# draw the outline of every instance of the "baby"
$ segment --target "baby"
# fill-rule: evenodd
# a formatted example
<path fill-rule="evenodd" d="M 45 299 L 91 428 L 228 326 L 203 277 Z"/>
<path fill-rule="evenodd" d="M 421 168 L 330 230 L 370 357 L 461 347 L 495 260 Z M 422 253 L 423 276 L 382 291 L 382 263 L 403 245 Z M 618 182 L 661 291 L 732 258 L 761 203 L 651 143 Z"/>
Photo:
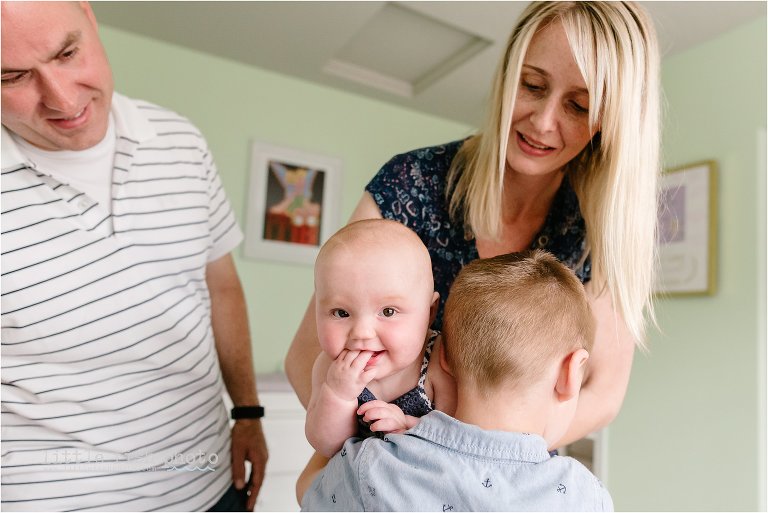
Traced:
<path fill-rule="evenodd" d="M 398 222 L 380 219 L 354 222 L 340 230 L 322 246 L 315 264 L 316 323 L 321 351 L 313 366 L 312 393 L 308 406 L 305 429 L 310 444 L 321 454 L 330 459 L 350 436 L 367 437 L 374 433 L 402 432 L 418 424 L 418 418 L 436 408 L 452 414 L 455 402 L 455 389 L 452 378 L 441 367 L 437 358 L 440 342 L 439 334 L 429 329 L 436 310 L 438 293 L 434 291 L 430 256 L 425 246 L 414 232 Z"/>
<path fill-rule="evenodd" d="M 452 417 L 435 410 L 422 417 L 416 426 L 401 434 L 389 434 L 383 439 L 350 439 L 325 467 L 306 474 L 298 489 L 303 511 L 523 511 L 612 511 L 613 503 L 609 493 L 588 469 L 572 458 L 550 455 L 547 449 L 561 439 L 574 417 L 595 328 L 592 314 L 583 286 L 576 276 L 552 255 L 539 250 L 474 261 L 464 267 L 453 284 L 445 307 L 444 340 L 440 358 L 443 367 L 455 377 L 458 400 Z"/>

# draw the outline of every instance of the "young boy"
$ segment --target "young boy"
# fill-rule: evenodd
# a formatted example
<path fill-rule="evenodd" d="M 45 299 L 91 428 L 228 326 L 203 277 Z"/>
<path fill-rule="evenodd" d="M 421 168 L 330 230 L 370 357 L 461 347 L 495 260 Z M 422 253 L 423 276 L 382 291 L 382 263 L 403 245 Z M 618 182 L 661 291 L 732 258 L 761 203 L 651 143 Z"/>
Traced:
<path fill-rule="evenodd" d="M 594 337 L 594 322 L 582 284 L 567 268 L 546 252 L 538 250 L 523 254 L 504 255 L 470 263 L 460 273 L 452 287 L 445 309 L 444 344 L 439 363 L 455 378 L 458 391 L 455 419 L 437 410 L 422 417 L 418 425 L 403 434 L 388 434 L 384 439 L 348 440 L 306 491 L 302 503 L 302 510 L 535 511 L 613 510 L 612 500 L 597 478 L 573 458 L 550 456 L 547 449 L 564 434 L 574 415 L 584 371 Z"/>
<path fill-rule="evenodd" d="M 430 257 L 427 249 L 415 233 L 400 223 L 391 220 L 373 219 L 353 223 L 341 229 L 322 246 L 315 263 L 316 322 L 319 341 L 322 351 L 314 364 L 312 395 L 308 404 L 305 431 L 310 444 L 321 454 L 329 458 L 341 449 L 345 440 L 352 436 L 370 436 L 372 432 L 401 432 L 414 426 L 420 417 L 437 407 L 451 414 L 455 403 L 455 390 L 452 378 L 443 371 L 436 358 L 429 358 L 440 345 L 438 334 L 429 329 L 438 297 L 434 290 Z"/>

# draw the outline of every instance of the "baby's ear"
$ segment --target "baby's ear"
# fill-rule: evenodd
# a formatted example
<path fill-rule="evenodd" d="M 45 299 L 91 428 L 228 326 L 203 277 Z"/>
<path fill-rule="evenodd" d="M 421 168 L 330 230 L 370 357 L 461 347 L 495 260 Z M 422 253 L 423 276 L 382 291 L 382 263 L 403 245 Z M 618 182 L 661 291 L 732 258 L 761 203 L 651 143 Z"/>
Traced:
<path fill-rule="evenodd" d="M 581 387 L 589 354 L 586 350 L 582 348 L 569 353 L 561 362 L 559 375 L 555 386 L 555 390 L 558 400 L 563 401 L 567 401 L 578 395 Z"/>
<path fill-rule="evenodd" d="M 435 321 L 439 305 L 439 299 L 440 295 L 436 290 L 433 294 L 432 302 L 430 308 L 430 315 L 429 326 L 431 326 Z"/>

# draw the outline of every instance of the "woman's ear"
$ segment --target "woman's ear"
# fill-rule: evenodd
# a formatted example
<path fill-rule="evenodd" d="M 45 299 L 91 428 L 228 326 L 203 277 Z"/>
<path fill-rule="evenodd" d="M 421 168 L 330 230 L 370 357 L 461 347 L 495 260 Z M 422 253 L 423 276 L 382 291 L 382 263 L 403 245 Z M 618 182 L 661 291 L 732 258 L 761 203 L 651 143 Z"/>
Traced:
<path fill-rule="evenodd" d="M 565 402 L 577 396 L 581 387 L 589 354 L 586 350 L 582 348 L 569 353 L 561 362 L 559 375 L 555 386 L 555 390 L 558 400 Z"/>

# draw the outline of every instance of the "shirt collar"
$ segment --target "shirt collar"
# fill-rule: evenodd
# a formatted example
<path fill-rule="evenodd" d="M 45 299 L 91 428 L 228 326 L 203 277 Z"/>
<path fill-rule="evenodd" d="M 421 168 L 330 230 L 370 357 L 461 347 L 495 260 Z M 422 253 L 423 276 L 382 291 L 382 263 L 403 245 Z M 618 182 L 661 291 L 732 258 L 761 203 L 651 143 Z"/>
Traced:
<path fill-rule="evenodd" d="M 436 410 L 422 417 L 418 425 L 404 433 L 407 435 L 419 437 L 459 452 L 484 457 L 534 463 L 546 462 L 550 457 L 547 448 L 547 442 L 539 435 L 533 434 L 492 430 L 484 430 L 476 426 L 464 423 Z"/>
<path fill-rule="evenodd" d="M 132 100 L 116 92 L 112 96 L 112 107 L 111 111 L 115 121 L 115 129 L 118 137 L 124 137 L 139 142 L 145 141 L 155 136 L 156 132 L 150 123 Z M 30 165 L 29 161 L 23 154 L 5 126 L 2 126 L 2 132 L 0 143 L 2 148 L 1 163 L 2 170 L 6 170 L 24 165 Z"/>
<path fill-rule="evenodd" d="M 138 107 L 134 101 L 116 92 L 114 92 L 112 102 L 112 114 L 114 114 L 116 130 L 118 137 L 122 136 L 138 142 L 143 142 L 156 136 L 156 132 L 146 117 Z"/>
<path fill-rule="evenodd" d="M 2 149 L 1 156 L 1 168 L 4 171 L 24 165 L 31 166 L 31 164 L 26 157 L 22 154 L 7 128 L 3 124 L 0 144 Z"/>

